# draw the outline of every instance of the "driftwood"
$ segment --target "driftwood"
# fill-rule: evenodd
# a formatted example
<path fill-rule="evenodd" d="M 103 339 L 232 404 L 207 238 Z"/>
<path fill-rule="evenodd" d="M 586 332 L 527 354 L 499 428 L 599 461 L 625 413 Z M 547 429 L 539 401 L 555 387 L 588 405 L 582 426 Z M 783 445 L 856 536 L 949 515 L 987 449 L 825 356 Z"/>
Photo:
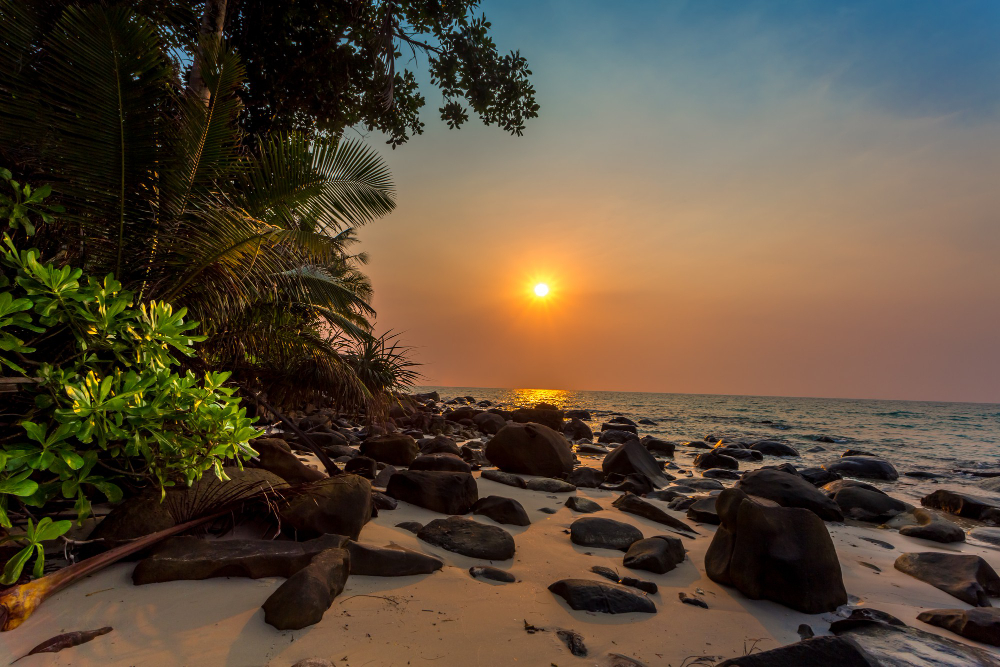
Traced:
<path fill-rule="evenodd" d="M 14 660 L 11 664 L 13 664 L 28 656 L 40 653 L 53 653 L 88 642 L 100 636 L 110 633 L 114 628 L 107 626 L 95 630 L 81 631 L 77 631 L 61 634 L 51 638 L 39 644 L 26 654 Z"/>

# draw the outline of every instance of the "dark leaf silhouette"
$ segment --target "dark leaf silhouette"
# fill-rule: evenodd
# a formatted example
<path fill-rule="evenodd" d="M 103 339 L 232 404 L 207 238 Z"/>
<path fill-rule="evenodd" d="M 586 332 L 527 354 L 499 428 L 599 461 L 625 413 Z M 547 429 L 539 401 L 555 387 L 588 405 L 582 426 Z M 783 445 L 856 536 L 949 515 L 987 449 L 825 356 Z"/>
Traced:
<path fill-rule="evenodd" d="M 31 655 L 41 653 L 53 653 L 61 651 L 65 649 L 89 642 L 97 637 L 110 633 L 114 628 L 107 626 L 94 630 L 76 631 L 58 635 L 47 640 L 39 644 L 26 654 L 15 660 L 11 664 Z"/>

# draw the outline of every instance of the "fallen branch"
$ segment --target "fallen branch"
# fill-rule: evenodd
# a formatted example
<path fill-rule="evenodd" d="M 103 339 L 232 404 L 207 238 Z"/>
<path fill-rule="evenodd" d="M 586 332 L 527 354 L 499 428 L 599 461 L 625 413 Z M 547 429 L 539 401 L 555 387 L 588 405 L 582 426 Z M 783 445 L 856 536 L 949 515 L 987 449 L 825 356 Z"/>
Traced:
<path fill-rule="evenodd" d="M 328 475 L 333 476 L 339 475 L 343 472 L 322 449 L 318 446 L 295 424 L 267 402 L 259 395 L 251 390 L 246 391 L 262 407 L 274 415 L 295 433 L 302 443 L 312 451 L 323 464 L 327 471 Z"/>

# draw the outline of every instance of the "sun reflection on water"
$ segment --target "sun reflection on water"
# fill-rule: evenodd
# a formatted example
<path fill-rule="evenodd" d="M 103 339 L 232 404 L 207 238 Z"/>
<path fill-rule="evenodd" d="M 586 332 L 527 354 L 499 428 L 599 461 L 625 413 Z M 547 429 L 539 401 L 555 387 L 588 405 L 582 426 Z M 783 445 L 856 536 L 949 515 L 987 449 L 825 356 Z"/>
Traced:
<path fill-rule="evenodd" d="M 502 397 L 502 402 L 519 407 L 533 407 L 539 403 L 549 403 L 561 409 L 569 407 L 573 407 L 572 402 L 577 392 L 557 389 L 513 389 L 505 391 Z"/>

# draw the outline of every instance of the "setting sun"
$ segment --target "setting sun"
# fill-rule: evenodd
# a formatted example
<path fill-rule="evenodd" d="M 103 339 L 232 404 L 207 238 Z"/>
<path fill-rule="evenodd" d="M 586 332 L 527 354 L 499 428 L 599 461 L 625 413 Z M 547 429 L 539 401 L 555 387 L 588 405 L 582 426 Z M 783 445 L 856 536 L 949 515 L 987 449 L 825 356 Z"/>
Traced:
<path fill-rule="evenodd" d="M 540 283 L 534 286 L 534 293 L 539 297 L 543 297 L 547 296 L 549 292 L 549 288 L 547 284 L 543 283 Z"/>

